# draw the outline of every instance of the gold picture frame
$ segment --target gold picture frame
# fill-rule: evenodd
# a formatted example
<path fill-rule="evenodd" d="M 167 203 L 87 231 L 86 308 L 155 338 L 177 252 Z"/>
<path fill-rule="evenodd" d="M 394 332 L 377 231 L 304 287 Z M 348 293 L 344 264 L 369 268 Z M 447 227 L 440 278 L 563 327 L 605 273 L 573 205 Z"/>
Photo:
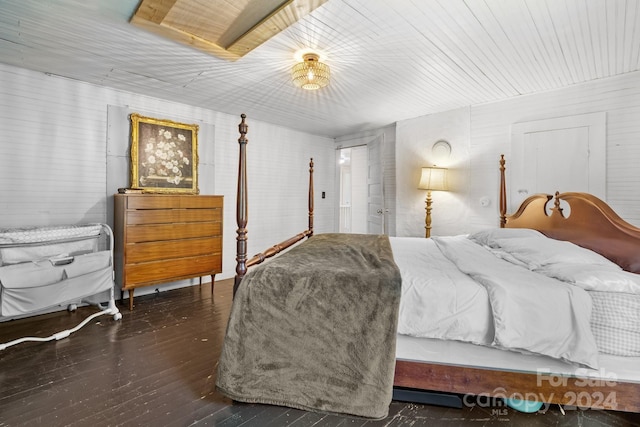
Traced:
<path fill-rule="evenodd" d="M 130 116 L 131 126 L 131 188 L 138 189 L 148 193 L 175 193 L 198 194 L 198 155 L 197 144 L 198 124 L 186 124 L 173 121 L 142 116 L 134 112 Z"/>

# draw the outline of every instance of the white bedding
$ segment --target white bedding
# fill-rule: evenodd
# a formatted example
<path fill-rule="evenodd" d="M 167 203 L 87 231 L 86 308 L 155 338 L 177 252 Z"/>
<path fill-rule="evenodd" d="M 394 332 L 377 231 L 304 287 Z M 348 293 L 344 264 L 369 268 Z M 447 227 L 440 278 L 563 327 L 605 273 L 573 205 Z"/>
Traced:
<path fill-rule="evenodd" d="M 391 237 L 390 240 L 396 263 L 400 269 L 402 277 L 402 296 L 400 306 L 398 331 L 402 334 L 413 336 L 456 340 L 487 345 L 492 342 L 494 333 L 488 297 L 485 288 L 460 271 L 440 252 L 432 239 Z"/>
<path fill-rule="evenodd" d="M 543 355 L 566 361 L 573 364 L 597 369 L 602 352 L 620 355 L 640 356 L 640 320 L 633 310 L 640 302 L 640 281 L 636 275 L 624 272 L 616 265 L 595 253 L 571 244 L 547 238 L 534 230 L 512 229 L 497 229 L 468 236 L 438 237 L 430 239 L 390 237 L 395 260 L 402 274 L 403 284 L 398 333 L 405 335 L 467 342 L 525 353 Z M 621 322 L 611 306 L 620 300 L 621 291 L 631 301 L 625 320 Z M 609 328 L 622 325 L 617 338 L 613 339 Z M 597 296 L 596 315 L 592 316 L 593 296 Z"/>

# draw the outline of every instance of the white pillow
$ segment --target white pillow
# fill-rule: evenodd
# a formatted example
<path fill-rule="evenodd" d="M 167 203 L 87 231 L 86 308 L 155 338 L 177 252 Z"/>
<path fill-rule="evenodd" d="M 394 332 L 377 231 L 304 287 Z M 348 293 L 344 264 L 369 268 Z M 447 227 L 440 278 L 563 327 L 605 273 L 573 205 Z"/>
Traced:
<path fill-rule="evenodd" d="M 534 271 L 545 275 L 580 287 L 588 291 L 613 292 L 640 295 L 640 275 L 622 270 L 615 267 L 599 265 L 569 264 L 550 264 L 539 268 Z"/>
<path fill-rule="evenodd" d="M 532 237 L 545 238 L 544 234 L 532 229 L 520 228 L 497 228 L 491 229 L 484 230 L 470 234 L 468 238 L 482 245 L 497 248 L 496 240 L 500 239 L 515 238 L 523 238 Z"/>
<path fill-rule="evenodd" d="M 557 240 L 549 238 L 525 237 L 527 238 L 514 238 L 496 239 L 496 243 L 500 249 L 508 252 L 519 260 L 528 265 L 529 269 L 533 270 L 549 264 L 583 264 L 602 265 L 621 270 L 619 266 L 596 252 L 583 248 L 570 242 Z"/>

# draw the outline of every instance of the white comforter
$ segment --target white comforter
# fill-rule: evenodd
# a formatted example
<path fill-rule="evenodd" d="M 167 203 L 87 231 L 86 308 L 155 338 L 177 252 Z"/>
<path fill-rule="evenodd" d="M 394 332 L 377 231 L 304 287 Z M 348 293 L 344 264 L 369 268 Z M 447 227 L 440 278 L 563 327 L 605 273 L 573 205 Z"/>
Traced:
<path fill-rule="evenodd" d="M 590 326 L 592 301 L 588 291 L 625 292 L 631 294 L 640 294 L 640 281 L 633 275 L 626 277 L 619 267 L 599 255 L 566 242 L 549 239 L 532 230 L 498 229 L 467 236 L 439 237 L 428 239 L 391 237 L 391 242 L 396 263 L 401 271 L 403 282 L 398 333 L 414 336 L 464 341 L 527 353 L 542 354 L 576 364 L 593 368 L 598 368 L 598 347 Z M 605 280 L 594 280 L 594 274 L 583 274 L 587 271 L 612 272 L 628 281 L 617 281 L 612 285 Z"/>

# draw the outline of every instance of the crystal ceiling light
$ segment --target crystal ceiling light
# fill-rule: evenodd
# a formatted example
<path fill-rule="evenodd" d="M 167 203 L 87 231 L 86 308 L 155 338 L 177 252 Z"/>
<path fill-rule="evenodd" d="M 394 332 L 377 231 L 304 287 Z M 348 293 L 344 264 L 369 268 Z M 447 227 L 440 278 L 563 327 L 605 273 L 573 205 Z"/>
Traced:
<path fill-rule="evenodd" d="M 328 85 L 330 80 L 330 70 L 329 66 L 319 61 L 319 56 L 314 53 L 308 53 L 303 55 L 303 61 L 293 66 L 292 71 L 292 82 L 298 87 L 308 90 L 316 90 L 324 87 Z"/>

